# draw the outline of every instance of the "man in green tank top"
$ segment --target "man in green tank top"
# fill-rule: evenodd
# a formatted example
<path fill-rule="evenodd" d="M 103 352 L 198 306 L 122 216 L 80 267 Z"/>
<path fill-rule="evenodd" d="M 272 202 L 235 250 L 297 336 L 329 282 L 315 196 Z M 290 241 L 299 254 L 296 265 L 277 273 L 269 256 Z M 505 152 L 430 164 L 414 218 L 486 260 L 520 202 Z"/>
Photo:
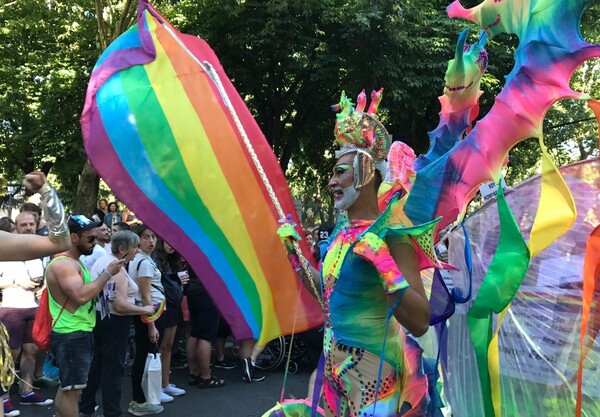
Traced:
<path fill-rule="evenodd" d="M 92 280 L 89 272 L 79 260 L 80 255 L 90 255 L 94 248 L 96 237 L 94 229 L 99 226 L 100 222 L 94 222 L 82 215 L 74 215 L 67 221 L 70 234 L 71 246 L 67 252 L 54 258 L 46 269 L 46 281 L 48 290 L 50 311 L 54 325 L 51 335 L 51 351 L 54 353 L 59 371 L 60 387 L 57 392 L 55 402 L 57 415 L 66 416 L 78 416 L 78 401 L 81 391 L 86 385 L 93 352 L 92 331 L 95 325 L 96 316 L 95 309 L 95 298 L 103 289 L 108 280 L 120 270 L 125 260 L 112 262 L 96 280 Z"/>

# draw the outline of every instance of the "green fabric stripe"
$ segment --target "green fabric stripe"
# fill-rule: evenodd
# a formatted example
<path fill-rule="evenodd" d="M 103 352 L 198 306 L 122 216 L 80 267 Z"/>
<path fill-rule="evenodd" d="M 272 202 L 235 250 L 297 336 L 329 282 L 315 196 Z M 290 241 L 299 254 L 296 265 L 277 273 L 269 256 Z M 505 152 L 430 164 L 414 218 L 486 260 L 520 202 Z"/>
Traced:
<path fill-rule="evenodd" d="M 523 280 L 528 269 L 530 258 L 530 253 L 507 203 L 502 190 L 502 186 L 498 186 L 497 202 L 500 224 L 500 235 L 497 249 L 473 305 L 468 314 L 467 321 L 476 356 L 486 417 L 496 417 L 492 401 L 490 376 L 488 366 L 488 350 L 492 337 L 492 312 L 498 313 L 508 306 L 516 294 Z"/>
<path fill-rule="evenodd" d="M 189 208 L 194 207 L 193 211 L 188 211 L 208 236 L 213 237 L 213 241 L 223 253 L 234 271 L 247 297 L 251 300 L 260 300 L 259 294 L 252 278 L 244 266 L 227 239 L 213 219 L 211 214 L 198 195 L 191 179 L 187 171 L 167 119 L 153 89 L 139 88 L 140 84 L 150 84 L 146 71 L 142 66 L 135 66 L 128 69 L 120 75 L 130 108 L 144 108 L 144 113 L 152 116 L 137 124 L 139 134 L 155 170 L 160 173 L 164 182 L 182 206 Z M 260 303 L 250 303 L 255 318 L 258 323 L 262 323 L 262 313 Z M 163 165 L 168 162 L 168 168 Z"/>

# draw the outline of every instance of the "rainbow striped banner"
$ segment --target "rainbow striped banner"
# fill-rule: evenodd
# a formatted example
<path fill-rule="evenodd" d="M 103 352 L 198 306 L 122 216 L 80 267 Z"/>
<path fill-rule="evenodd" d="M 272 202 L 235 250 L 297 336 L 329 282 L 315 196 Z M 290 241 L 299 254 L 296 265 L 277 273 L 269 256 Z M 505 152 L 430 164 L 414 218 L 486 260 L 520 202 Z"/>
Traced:
<path fill-rule="evenodd" d="M 167 241 L 184 257 L 199 277 L 238 339 L 255 338 L 262 344 L 277 336 L 318 326 L 322 321 L 321 309 L 315 300 L 302 290 L 276 233 L 282 213 L 292 214 L 298 224 L 295 207 L 277 160 L 254 119 L 228 78 L 211 48 L 203 39 L 180 33 L 145 1 L 139 1 L 138 22 L 111 44 L 100 57 L 91 76 L 81 120 L 85 149 L 91 162 L 116 195 L 159 235 Z M 302 251 L 309 253 L 303 242 Z"/>

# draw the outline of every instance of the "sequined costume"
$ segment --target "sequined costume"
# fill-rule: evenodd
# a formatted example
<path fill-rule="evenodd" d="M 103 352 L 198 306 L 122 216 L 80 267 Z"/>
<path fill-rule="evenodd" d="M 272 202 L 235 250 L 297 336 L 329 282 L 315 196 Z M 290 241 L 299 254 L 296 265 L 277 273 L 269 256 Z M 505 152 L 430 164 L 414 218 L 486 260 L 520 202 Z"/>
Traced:
<path fill-rule="evenodd" d="M 334 205 L 340 212 L 338 223 L 330 238 L 321 244 L 321 291 L 325 322 L 324 348 L 325 362 L 324 394 L 326 415 L 346 417 L 362 416 L 385 417 L 399 415 L 405 394 L 411 407 L 417 404 L 414 393 L 403 393 L 403 387 L 413 385 L 416 378 L 415 366 L 405 367 L 404 334 L 394 314 L 402 297 L 409 286 L 390 251 L 396 244 L 409 243 L 414 249 L 421 268 L 440 266 L 433 251 L 433 236 L 439 219 L 420 225 L 412 225 L 403 213 L 402 207 L 409 185 L 410 167 L 414 158 L 414 152 L 401 143 L 392 146 L 391 137 L 376 115 L 383 89 L 371 93 L 371 104 L 366 112 L 366 96 L 364 91 L 358 96 L 356 109 L 343 92 L 339 103 L 331 107 L 338 112 L 335 130 L 336 143 L 341 148 L 335 153 L 338 160 L 330 184 L 335 197 Z M 352 209 L 365 185 L 374 186 L 377 178 L 385 183 L 379 187 L 378 205 L 381 212 L 375 220 L 349 219 L 347 210 Z M 303 271 L 313 285 L 314 274 L 304 271 L 300 256 L 292 244 L 299 237 L 290 221 L 283 218 L 278 233 L 286 247 L 291 265 L 297 271 Z M 419 358 L 409 355 L 415 365 Z M 318 296 L 318 291 L 313 286 L 312 291 Z M 426 388 L 419 391 L 426 396 Z M 390 306 L 389 299 L 397 302 Z"/>
<path fill-rule="evenodd" d="M 324 338 L 325 372 L 324 391 L 326 415 L 345 416 L 397 416 L 402 404 L 403 373 L 404 363 L 402 330 L 388 307 L 387 294 L 402 295 L 409 285 L 402 276 L 386 277 L 385 269 L 364 257 L 364 246 L 375 247 L 379 239 L 378 235 L 387 236 L 388 245 L 403 242 L 413 244 L 419 255 L 422 265 L 435 262 L 431 246 L 431 236 L 436 222 L 414 227 L 391 227 L 382 222 L 391 211 L 387 209 L 377 221 L 352 220 L 342 217 L 332 237 L 324 244 L 322 257 L 323 261 L 321 270 L 325 316 L 325 334 Z M 383 363 L 377 398 L 377 379 L 382 358 Z"/>

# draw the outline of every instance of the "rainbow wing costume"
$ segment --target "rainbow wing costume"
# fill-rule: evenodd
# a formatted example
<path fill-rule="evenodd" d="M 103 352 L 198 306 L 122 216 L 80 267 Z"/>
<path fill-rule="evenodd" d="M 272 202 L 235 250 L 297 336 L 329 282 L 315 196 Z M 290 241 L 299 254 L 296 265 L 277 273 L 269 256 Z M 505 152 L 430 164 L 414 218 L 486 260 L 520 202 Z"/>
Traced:
<path fill-rule="evenodd" d="M 501 388 L 499 402 L 503 416 L 529 416 L 575 415 L 577 370 L 579 359 L 579 336 L 583 305 L 582 270 L 587 239 L 598 221 L 600 184 L 597 179 L 600 168 L 600 160 L 596 158 L 574 163 L 560 168 L 561 173 L 573 194 L 578 214 L 576 222 L 571 229 L 533 259 L 521 285 L 511 304 L 498 334 L 499 378 Z M 466 417 L 485 416 L 476 358 L 468 328 L 468 304 L 456 306 L 456 312 L 449 320 L 447 346 L 442 349 L 442 356 L 447 356 L 445 363 L 444 391 L 454 414 Z M 471 241 L 473 263 L 472 284 L 475 289 L 479 288 L 497 250 L 500 228 L 496 202 L 492 200 L 465 219 L 464 228 Z M 600 324 L 598 306 L 593 302 L 584 349 L 583 409 L 588 416 L 600 415 L 600 375 L 596 370 L 600 360 L 600 340 L 597 336 Z M 536 207 L 535 202 L 539 201 L 542 178 L 538 175 L 506 191 L 506 199 L 521 230 L 527 235 L 533 224 Z M 449 234 L 449 262 L 462 270 L 467 271 L 463 253 L 465 232 L 460 228 Z M 465 292 L 467 283 L 463 273 L 451 272 L 453 283 Z"/>
<path fill-rule="evenodd" d="M 532 137 L 542 137 L 542 118 L 555 101 L 566 98 L 589 99 L 587 95 L 573 91 L 569 86 L 569 79 L 577 67 L 586 60 L 600 55 L 600 46 L 587 43 L 578 31 L 580 15 L 590 1 L 558 1 L 550 3 L 534 0 L 517 2 L 488 0 L 475 8 L 464 10 L 457 1 L 448 8 L 449 17 L 462 17 L 476 22 L 490 36 L 506 33 L 516 34 L 520 40 L 514 68 L 508 76 L 504 89 L 497 97 L 494 106 L 476 125 L 474 129 L 462 140 L 462 135 L 468 126 L 463 122 L 472 112 L 465 112 L 464 117 L 455 121 L 446 116 L 454 113 L 457 107 L 454 100 L 442 101 L 441 123 L 448 119 L 447 129 L 457 136 L 445 140 L 454 146 L 440 157 L 441 152 L 436 153 L 437 159 L 429 161 L 426 166 L 418 165 L 413 191 L 406 204 L 405 211 L 415 224 L 442 216 L 441 228 L 462 217 L 467 203 L 474 197 L 479 184 L 490 180 L 498 181 L 509 150 L 520 141 Z M 445 80 L 450 92 L 478 88 L 476 81 L 471 85 L 467 77 L 459 74 L 464 71 L 457 66 L 458 73 Z"/>
<path fill-rule="evenodd" d="M 284 176 L 272 151 L 246 106 L 226 76 L 215 54 L 202 39 L 180 33 L 144 1 L 139 1 L 138 23 L 124 33 L 104 51 L 93 70 L 81 119 L 85 148 L 91 162 L 116 195 L 159 235 L 172 245 L 188 262 L 200 278 L 238 339 L 254 338 L 264 343 L 279 335 L 317 326 L 323 321 L 317 301 L 300 290 L 298 281 L 276 234 L 278 219 L 285 213 L 296 213 Z"/>
<path fill-rule="evenodd" d="M 573 91 L 569 86 L 570 76 L 584 61 L 600 56 L 600 45 L 587 44 L 578 30 L 580 17 L 590 1 L 505 1 L 487 0 L 478 6 L 467 10 L 456 1 L 448 7 L 449 17 L 460 17 L 476 22 L 484 32 L 479 43 L 463 50 L 464 32 L 459 40 L 455 60 L 451 61 L 446 77 L 446 88 L 440 100 L 442 107 L 438 128 L 430 133 L 431 146 L 427 154 L 418 158 L 414 166 L 416 176 L 404 207 L 405 213 L 413 223 L 420 224 L 441 216 L 441 228 L 463 218 L 467 204 L 475 195 L 480 184 L 492 180 L 498 182 L 510 149 L 520 141 L 532 137 L 539 139 L 542 156 L 542 175 L 539 205 L 526 242 L 500 187 L 497 200 L 499 224 L 497 245 L 475 299 L 469 311 L 467 322 L 478 367 L 485 417 L 500 416 L 502 412 L 499 370 L 498 335 L 502 322 L 526 275 L 531 259 L 570 229 L 576 219 L 576 207 L 566 183 L 554 165 L 543 143 L 542 121 L 547 111 L 556 101 L 567 98 L 587 100 L 598 116 L 599 105 L 585 94 Z M 472 121 L 478 111 L 477 100 L 480 94 L 477 67 L 483 72 L 487 58 L 480 50 L 486 36 L 494 36 L 503 33 L 517 34 L 520 42 L 515 57 L 515 65 L 490 111 L 470 130 Z M 582 346 L 590 311 L 592 289 L 585 291 L 587 301 L 583 303 Z M 581 373 L 577 401 L 577 415 L 581 414 Z M 444 300 L 437 294 L 432 294 L 432 300 Z M 494 322 L 494 313 L 499 314 Z"/>

